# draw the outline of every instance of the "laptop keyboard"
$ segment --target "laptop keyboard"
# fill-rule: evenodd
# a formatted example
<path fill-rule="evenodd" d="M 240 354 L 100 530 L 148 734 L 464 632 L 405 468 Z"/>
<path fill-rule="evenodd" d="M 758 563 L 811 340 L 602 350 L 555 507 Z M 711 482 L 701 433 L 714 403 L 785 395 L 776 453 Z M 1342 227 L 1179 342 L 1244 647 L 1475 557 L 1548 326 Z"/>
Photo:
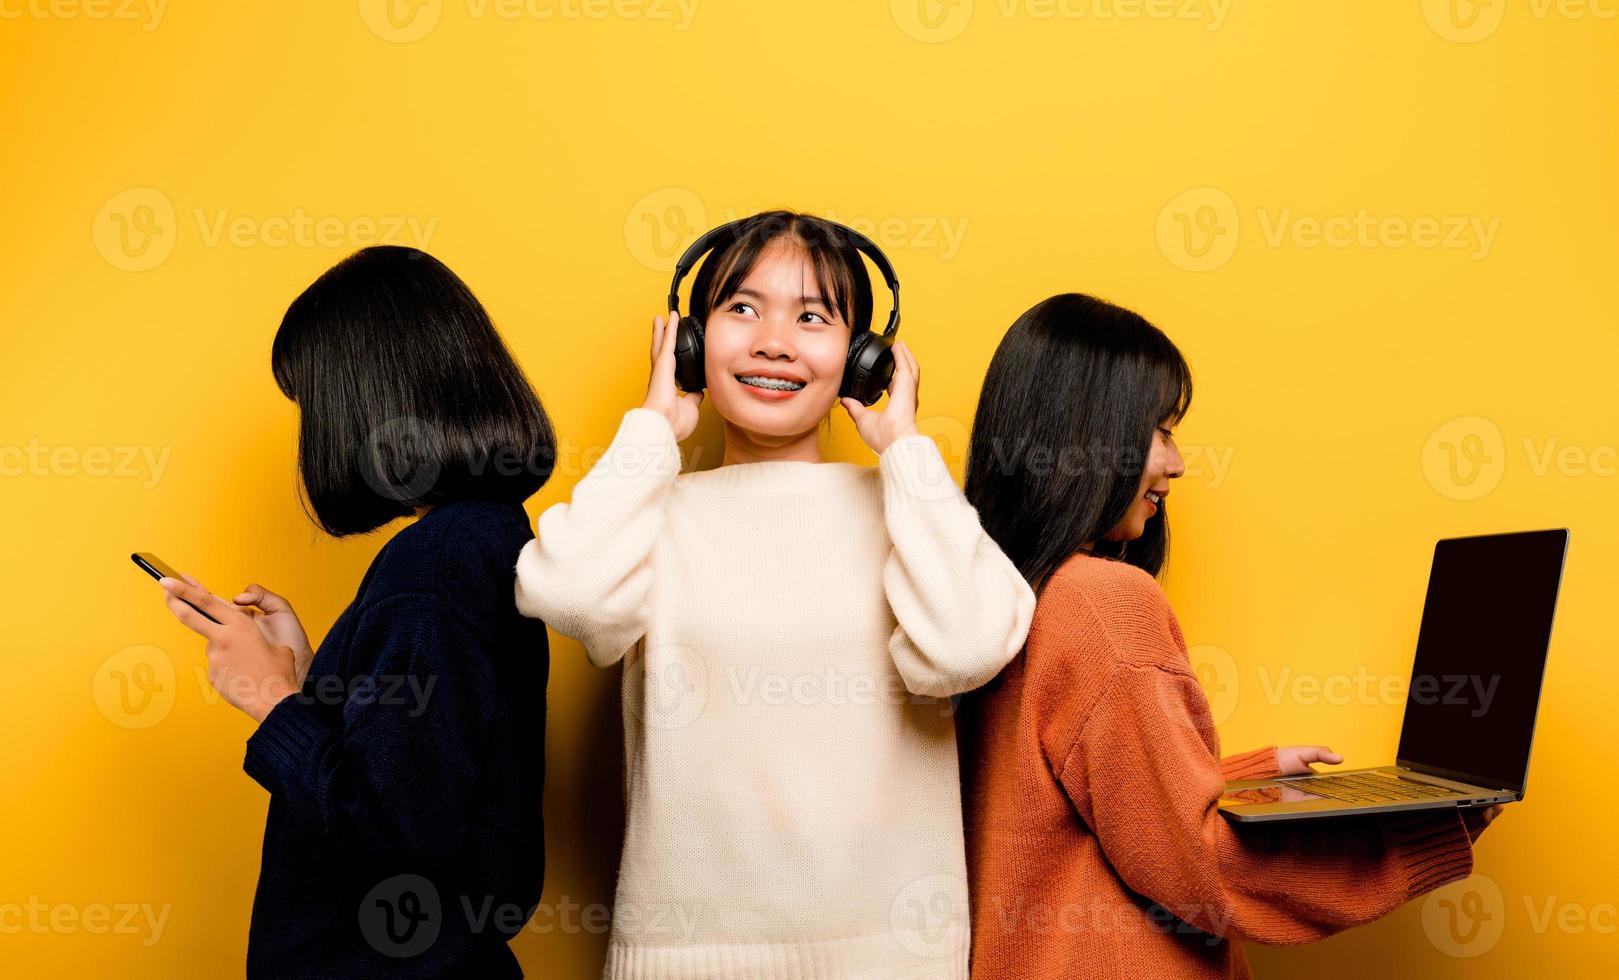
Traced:
<path fill-rule="evenodd" d="M 1458 791 L 1392 775 L 1367 772 L 1320 776 L 1281 780 L 1283 784 L 1291 785 L 1306 792 L 1341 802 L 1368 803 L 1397 802 L 1430 799 L 1459 795 Z"/>

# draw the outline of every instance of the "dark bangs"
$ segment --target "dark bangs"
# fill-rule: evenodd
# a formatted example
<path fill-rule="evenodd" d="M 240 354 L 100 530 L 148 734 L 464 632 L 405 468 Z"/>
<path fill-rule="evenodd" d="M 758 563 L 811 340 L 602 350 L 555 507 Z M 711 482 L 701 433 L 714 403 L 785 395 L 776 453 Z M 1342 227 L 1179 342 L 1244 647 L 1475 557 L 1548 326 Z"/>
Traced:
<path fill-rule="evenodd" d="M 719 242 L 704 260 L 693 281 L 690 309 L 703 322 L 722 301 L 735 294 L 752 272 L 762 254 L 776 241 L 784 239 L 803 250 L 808 258 L 822 294 L 818 298 L 851 326 L 851 335 L 870 329 L 873 312 L 872 284 L 861 253 L 837 224 L 809 215 L 783 210 L 760 213 L 745 220 L 733 236 Z"/>

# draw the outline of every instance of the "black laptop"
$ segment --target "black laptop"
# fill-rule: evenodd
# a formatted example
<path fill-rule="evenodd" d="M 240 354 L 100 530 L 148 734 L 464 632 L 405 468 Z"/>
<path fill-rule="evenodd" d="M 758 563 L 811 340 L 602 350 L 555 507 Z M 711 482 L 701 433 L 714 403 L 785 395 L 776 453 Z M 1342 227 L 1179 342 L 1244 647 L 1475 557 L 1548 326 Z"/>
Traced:
<path fill-rule="evenodd" d="M 1435 547 L 1395 765 L 1391 766 L 1228 783 L 1218 807 L 1231 820 L 1243 822 L 1276 821 L 1442 807 L 1481 807 L 1523 799 L 1536 715 L 1569 534 L 1567 528 L 1443 539 Z"/>

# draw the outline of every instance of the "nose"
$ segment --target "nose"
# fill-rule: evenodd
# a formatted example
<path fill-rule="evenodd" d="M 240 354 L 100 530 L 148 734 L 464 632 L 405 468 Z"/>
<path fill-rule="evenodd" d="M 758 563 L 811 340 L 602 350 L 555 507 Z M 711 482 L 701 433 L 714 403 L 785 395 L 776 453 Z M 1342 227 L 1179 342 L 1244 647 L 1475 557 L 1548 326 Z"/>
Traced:
<path fill-rule="evenodd" d="M 766 317 L 756 337 L 753 354 L 771 359 L 794 360 L 795 353 L 789 341 L 792 322 L 784 322 L 784 317 Z"/>
<path fill-rule="evenodd" d="M 1174 442 L 1170 441 L 1168 445 L 1168 457 L 1166 461 L 1165 476 L 1169 479 L 1179 479 L 1184 473 L 1184 462 Z"/>

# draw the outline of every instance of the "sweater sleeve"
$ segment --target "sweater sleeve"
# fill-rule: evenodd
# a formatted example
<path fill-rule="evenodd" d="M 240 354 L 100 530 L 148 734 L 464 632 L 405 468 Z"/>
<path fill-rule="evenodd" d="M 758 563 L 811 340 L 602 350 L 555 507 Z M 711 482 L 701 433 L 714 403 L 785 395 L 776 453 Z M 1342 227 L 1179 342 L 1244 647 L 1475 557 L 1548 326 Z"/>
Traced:
<path fill-rule="evenodd" d="M 1053 768 L 1079 816 L 1090 826 L 1123 882 L 1176 917 L 1214 936 L 1280 945 L 1309 942 L 1386 915 L 1403 902 L 1471 872 L 1472 854 L 1468 835 L 1455 811 L 1338 820 L 1330 826 L 1289 824 L 1237 829 L 1220 816 L 1216 805 L 1228 773 L 1258 774 L 1254 753 L 1221 762 L 1206 699 L 1193 673 L 1152 663 L 1149 656 L 1125 656 L 1116 666 L 1069 750 L 1055 759 Z"/>
<path fill-rule="evenodd" d="M 1222 779 L 1228 782 L 1232 781 L 1271 778 L 1281 774 L 1276 746 L 1268 746 L 1260 749 L 1225 757 L 1219 760 L 1219 765 Z"/>
<path fill-rule="evenodd" d="M 289 803 L 291 812 L 314 833 L 351 853 L 439 866 L 462 845 L 472 821 L 471 805 L 489 734 L 489 710 L 494 698 L 493 672 L 485 643 L 434 594 L 416 592 L 394 595 L 365 611 L 355 628 L 350 655 L 368 668 L 345 686 L 334 674 L 277 703 L 247 742 L 243 770 L 278 798 Z"/>
<path fill-rule="evenodd" d="M 679 448 L 668 420 L 659 413 L 640 407 L 626 411 L 616 436 L 599 462 L 575 486 L 571 502 L 554 504 L 538 517 L 536 537 L 523 546 L 516 562 L 516 607 L 525 615 L 544 620 L 553 630 L 582 642 L 592 663 L 605 667 L 617 662 L 646 634 L 650 614 L 651 552 L 664 526 L 666 502 L 680 468 Z"/>
<path fill-rule="evenodd" d="M 992 679 L 1022 648 L 1034 614 L 1035 595 L 1021 573 L 982 527 L 977 513 L 956 485 L 932 437 L 920 434 L 897 439 L 879 457 L 885 525 L 893 547 L 882 570 L 885 593 L 898 624 L 889 641 L 890 655 L 909 692 L 946 697 L 973 689 Z"/>

